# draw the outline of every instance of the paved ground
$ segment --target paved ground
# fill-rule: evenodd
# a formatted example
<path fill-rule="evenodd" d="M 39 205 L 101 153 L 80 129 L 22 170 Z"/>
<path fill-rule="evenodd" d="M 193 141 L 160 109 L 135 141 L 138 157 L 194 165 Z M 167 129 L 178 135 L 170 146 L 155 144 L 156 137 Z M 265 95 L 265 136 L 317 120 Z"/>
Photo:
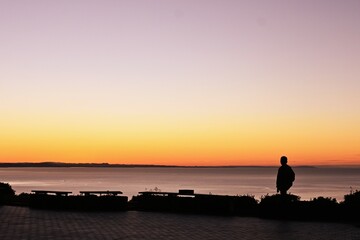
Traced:
<path fill-rule="evenodd" d="M 2 206 L 0 210 L 0 240 L 19 240 L 32 239 L 37 240 L 50 239 L 54 240 L 81 239 L 97 239 L 101 240 L 114 239 L 216 239 L 281 239 L 287 240 L 300 239 L 308 240 L 319 239 L 329 240 L 334 239 L 349 239 L 360 240 L 360 227 L 349 224 L 325 223 L 292 222 L 268 220 L 253 218 L 207 216 L 141 212 L 134 211 L 113 213 L 109 212 L 88 213 L 80 212 L 62 212 L 38 210 L 34 210 L 24 207 L 16 207 Z"/>

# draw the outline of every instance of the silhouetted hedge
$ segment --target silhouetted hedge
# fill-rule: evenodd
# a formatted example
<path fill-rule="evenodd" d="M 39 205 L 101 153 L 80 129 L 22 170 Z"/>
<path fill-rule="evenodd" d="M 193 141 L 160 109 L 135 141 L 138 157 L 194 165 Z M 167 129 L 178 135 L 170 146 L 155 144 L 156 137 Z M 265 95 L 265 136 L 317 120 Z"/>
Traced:
<path fill-rule="evenodd" d="M 134 196 L 130 202 L 132 209 L 147 211 L 164 211 L 169 212 L 192 213 L 227 215 L 234 215 L 253 216 L 257 210 L 257 200 L 252 196 L 234 196 L 212 195 L 197 195 L 184 197 L 180 197 L 175 195 L 164 196 L 155 194 L 153 195 L 142 195 Z"/>
<path fill-rule="evenodd" d="M 62 196 L 38 194 L 30 194 L 29 203 L 30 208 L 45 209 L 66 210 L 81 211 L 122 211 L 127 210 L 128 197 L 124 196 L 98 196 L 94 195 L 86 196 L 75 195 L 69 196 Z"/>
<path fill-rule="evenodd" d="M 92 211 L 96 210 L 105 211 L 131 210 L 172 212 L 238 216 L 249 216 L 276 219 L 314 221 L 360 221 L 360 191 L 354 191 L 344 196 L 344 201 L 339 203 L 335 198 L 325 197 L 320 196 L 307 201 L 301 201 L 299 196 L 290 194 L 288 195 L 266 195 L 261 197 L 260 201 L 256 200 L 253 196 L 246 195 L 240 196 L 232 196 L 205 194 L 181 195 L 174 193 L 153 193 L 145 192 L 132 198 L 129 202 L 126 196 L 97 196 L 93 195 L 87 196 L 79 195 L 61 196 L 41 194 L 33 194 L 23 193 L 15 196 L 15 192 L 8 183 L 0 183 L 0 204 L 27 206 L 34 208 L 80 211 Z"/>

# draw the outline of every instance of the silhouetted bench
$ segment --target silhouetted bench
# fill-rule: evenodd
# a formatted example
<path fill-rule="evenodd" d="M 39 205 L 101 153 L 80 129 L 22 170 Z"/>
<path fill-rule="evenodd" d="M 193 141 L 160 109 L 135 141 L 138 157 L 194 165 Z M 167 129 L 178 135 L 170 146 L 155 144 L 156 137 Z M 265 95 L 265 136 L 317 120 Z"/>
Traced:
<path fill-rule="evenodd" d="M 44 209 L 71 210 L 85 210 L 83 211 L 101 210 L 122 211 L 127 210 L 128 198 L 127 196 L 121 196 L 122 192 L 120 191 L 81 191 L 80 194 L 67 196 L 72 192 L 60 191 L 32 190 L 34 194 L 30 194 L 29 206 L 33 208 Z"/>
<path fill-rule="evenodd" d="M 40 190 L 32 190 L 31 192 L 35 193 L 37 195 L 44 195 L 55 194 L 57 196 L 69 196 L 67 195 L 72 193 L 73 192 L 63 191 L 56 191 Z"/>
<path fill-rule="evenodd" d="M 80 194 L 87 196 L 94 195 L 98 195 L 102 196 L 103 195 L 112 196 L 116 196 L 123 193 L 124 192 L 118 191 L 80 191 Z"/>
<path fill-rule="evenodd" d="M 182 189 L 178 191 L 180 192 L 168 192 L 150 191 L 146 191 L 140 192 L 138 193 L 144 196 L 155 196 L 153 195 L 162 196 L 194 196 L 198 194 L 194 194 L 194 190 Z"/>

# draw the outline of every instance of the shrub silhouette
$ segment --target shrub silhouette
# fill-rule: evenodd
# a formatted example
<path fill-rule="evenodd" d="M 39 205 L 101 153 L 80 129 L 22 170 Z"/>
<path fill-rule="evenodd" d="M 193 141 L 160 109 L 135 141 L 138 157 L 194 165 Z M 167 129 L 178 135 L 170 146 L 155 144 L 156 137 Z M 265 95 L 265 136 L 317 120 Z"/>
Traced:
<path fill-rule="evenodd" d="M 354 192 L 350 192 L 350 194 L 344 195 L 344 201 L 343 203 L 347 205 L 358 206 L 359 208 L 360 204 L 360 191 L 356 190 Z"/>
<path fill-rule="evenodd" d="M 15 192 L 9 184 L 7 183 L 0 182 L 0 204 L 5 204 L 11 202 L 15 195 Z"/>
<path fill-rule="evenodd" d="M 351 220 L 359 220 L 360 204 L 360 191 L 358 190 L 354 190 L 356 191 L 351 191 L 350 194 L 344 195 L 344 201 L 341 203 L 342 211 L 344 215 L 344 219 Z"/>
<path fill-rule="evenodd" d="M 336 220 L 340 218 L 340 212 L 339 205 L 336 199 L 334 198 L 328 197 L 324 197 L 320 196 L 320 197 L 315 198 L 308 202 L 303 206 L 307 207 L 303 209 L 307 211 L 306 212 L 307 216 L 312 220 Z"/>
<path fill-rule="evenodd" d="M 300 203 L 300 198 L 299 196 L 290 194 L 286 195 L 281 195 L 277 194 L 275 195 L 266 195 L 261 197 L 261 200 L 259 206 L 259 215 L 263 217 L 269 218 L 292 219 L 297 217 L 299 210 Z"/>
<path fill-rule="evenodd" d="M 3 195 L 8 195 L 13 196 L 15 195 L 15 191 L 12 188 L 10 184 L 6 183 L 0 182 L 0 194 Z"/>
<path fill-rule="evenodd" d="M 312 199 L 312 202 L 321 206 L 334 206 L 338 204 L 336 198 L 327 197 L 323 197 L 322 196 Z"/>

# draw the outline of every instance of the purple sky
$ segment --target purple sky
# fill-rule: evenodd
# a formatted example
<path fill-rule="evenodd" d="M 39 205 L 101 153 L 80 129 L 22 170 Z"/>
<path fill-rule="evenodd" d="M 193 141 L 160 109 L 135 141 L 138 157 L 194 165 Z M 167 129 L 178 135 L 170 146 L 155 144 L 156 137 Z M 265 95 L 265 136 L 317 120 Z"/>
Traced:
<path fill-rule="evenodd" d="M 347 140 L 351 141 L 351 147 L 343 146 L 336 150 L 336 156 L 359 160 L 360 132 L 360 0 L 334 1 L 329 0 L 295 1 L 179 1 L 109 1 L 76 0 L 66 1 L 5 1 L 0 1 L 0 113 L 3 117 L 0 122 L 10 132 L 22 125 L 31 134 L 33 124 L 56 126 L 60 117 L 65 126 L 81 128 L 81 122 L 86 122 L 91 118 L 88 128 L 117 127 L 116 122 L 126 125 L 135 122 L 140 129 L 155 128 L 164 124 L 176 132 L 179 119 L 184 119 L 184 134 L 191 135 L 191 131 L 197 127 L 199 122 L 206 125 L 216 124 L 225 129 L 241 125 L 244 130 L 251 128 L 269 131 L 267 138 L 277 139 L 277 133 L 284 125 L 284 131 L 291 131 L 290 145 L 297 145 L 295 136 L 307 130 L 317 137 L 326 133 L 323 139 L 319 138 L 312 144 L 321 146 L 321 153 L 327 149 L 324 144 L 341 145 Z M 254 145 L 260 140 L 260 133 L 256 133 Z M 326 140 L 332 136 L 337 139 L 330 143 Z M 308 147 L 302 142 L 301 148 L 306 152 Z M 308 149 L 309 155 L 315 151 Z"/>

